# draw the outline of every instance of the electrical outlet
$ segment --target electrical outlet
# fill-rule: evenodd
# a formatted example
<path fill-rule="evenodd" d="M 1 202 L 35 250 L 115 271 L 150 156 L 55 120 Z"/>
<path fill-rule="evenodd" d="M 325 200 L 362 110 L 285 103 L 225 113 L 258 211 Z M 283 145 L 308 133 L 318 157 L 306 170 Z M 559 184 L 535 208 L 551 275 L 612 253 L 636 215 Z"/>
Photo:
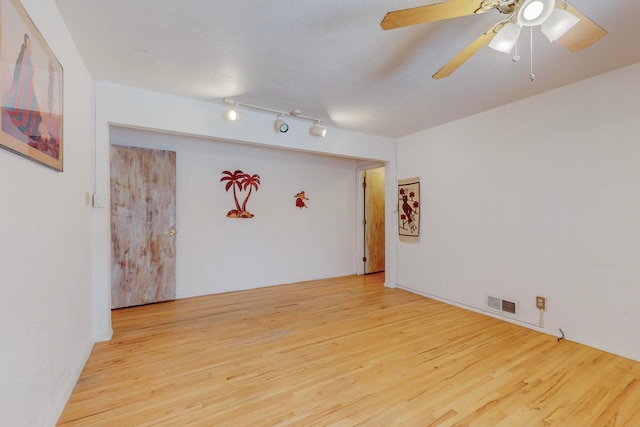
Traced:
<path fill-rule="evenodd" d="M 546 299 L 545 297 L 537 296 L 536 299 L 536 307 L 541 310 L 545 310 L 546 308 Z"/>

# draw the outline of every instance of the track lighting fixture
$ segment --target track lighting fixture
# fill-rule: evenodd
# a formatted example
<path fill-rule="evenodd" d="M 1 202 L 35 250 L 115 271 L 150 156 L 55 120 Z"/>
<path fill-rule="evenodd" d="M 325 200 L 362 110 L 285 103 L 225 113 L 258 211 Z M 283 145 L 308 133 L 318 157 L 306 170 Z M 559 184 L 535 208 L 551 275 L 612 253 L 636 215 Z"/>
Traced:
<path fill-rule="evenodd" d="M 234 122 L 235 121 L 239 121 L 241 116 L 238 110 L 237 109 L 237 104 L 235 104 L 235 105 L 224 112 L 224 118 L 228 121 Z"/>
<path fill-rule="evenodd" d="M 274 125 L 275 129 L 281 133 L 285 133 L 289 130 L 289 126 L 284 120 L 283 116 L 281 114 L 274 123 Z"/>
<path fill-rule="evenodd" d="M 318 122 L 314 122 L 313 126 L 309 129 L 309 133 L 312 135 L 320 137 L 325 137 L 327 129 L 321 126 L 320 126 Z"/>
<path fill-rule="evenodd" d="M 319 125 L 323 120 L 303 115 L 299 109 L 295 109 L 290 112 L 284 112 L 264 107 L 243 103 L 230 99 L 225 98 L 223 102 L 228 105 L 232 106 L 229 110 L 225 111 L 224 116 L 227 121 L 237 121 L 241 119 L 241 114 L 237 107 L 241 106 L 252 109 L 269 112 L 278 114 L 274 124 L 275 131 L 281 133 L 286 133 L 289 129 L 288 123 L 284 120 L 286 116 L 292 117 L 296 119 L 306 120 L 314 122 L 313 126 L 309 129 L 309 133 L 314 136 L 325 137 L 327 129 Z"/>

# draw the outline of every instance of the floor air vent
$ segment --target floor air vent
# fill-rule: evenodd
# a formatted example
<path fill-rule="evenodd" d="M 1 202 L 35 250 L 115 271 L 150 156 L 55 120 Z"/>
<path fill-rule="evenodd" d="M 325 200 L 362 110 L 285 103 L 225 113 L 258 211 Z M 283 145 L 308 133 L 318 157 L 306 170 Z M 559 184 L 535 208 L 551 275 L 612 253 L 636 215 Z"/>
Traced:
<path fill-rule="evenodd" d="M 512 317 L 517 317 L 518 313 L 518 305 L 516 301 L 512 301 L 506 300 L 492 296 L 487 296 L 487 305 L 490 309 Z"/>

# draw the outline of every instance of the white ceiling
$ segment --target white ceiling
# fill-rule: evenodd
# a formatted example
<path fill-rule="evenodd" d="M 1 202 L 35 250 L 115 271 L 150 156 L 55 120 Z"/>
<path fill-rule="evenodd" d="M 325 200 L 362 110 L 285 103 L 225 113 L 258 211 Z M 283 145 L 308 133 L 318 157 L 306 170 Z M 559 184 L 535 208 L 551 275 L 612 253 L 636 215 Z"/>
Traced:
<path fill-rule="evenodd" d="M 218 103 L 226 96 L 247 103 L 287 112 L 298 108 L 305 115 L 322 119 L 330 126 L 388 137 L 399 137 L 464 117 L 640 61 L 640 0 L 572 0 L 571 4 L 607 30 L 609 34 L 596 44 L 576 53 L 570 53 L 560 44 L 548 42 L 536 27 L 534 32 L 533 69 L 537 79 L 529 81 L 530 66 L 529 31 L 523 30 L 518 46 L 521 60 L 513 63 L 510 56 L 485 47 L 447 79 L 434 80 L 430 77 L 461 50 L 505 16 L 493 10 L 488 13 L 385 31 L 379 25 L 386 12 L 441 2 L 432 0 L 340 0 L 304 1 L 296 0 L 55 0 L 90 71 L 96 79 L 115 82 L 161 92 Z M 495 126 L 508 127 L 508 118 Z"/>

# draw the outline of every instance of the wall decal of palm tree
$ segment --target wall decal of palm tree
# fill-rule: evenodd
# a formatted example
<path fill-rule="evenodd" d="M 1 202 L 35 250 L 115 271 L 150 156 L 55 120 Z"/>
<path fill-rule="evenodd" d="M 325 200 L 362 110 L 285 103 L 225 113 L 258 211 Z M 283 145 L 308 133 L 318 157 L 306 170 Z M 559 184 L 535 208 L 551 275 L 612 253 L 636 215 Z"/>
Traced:
<path fill-rule="evenodd" d="M 244 190 L 249 189 L 248 193 L 243 202 L 242 207 L 241 217 L 246 218 L 250 218 L 254 216 L 246 210 L 246 206 L 249 199 L 254 188 L 257 191 L 260 184 L 260 176 L 256 174 L 251 175 L 247 174 L 244 174 L 241 180 L 241 184 Z"/>
<path fill-rule="evenodd" d="M 247 203 L 252 193 L 253 188 L 257 191 L 260 184 L 260 176 L 256 174 L 251 175 L 239 170 L 233 172 L 227 171 L 222 172 L 223 177 L 219 180 L 226 183 L 225 189 L 228 193 L 229 189 L 233 189 L 233 194 L 235 205 L 235 209 L 230 210 L 227 214 L 227 217 L 232 218 L 251 218 L 255 216 L 247 211 Z M 241 205 L 238 199 L 238 192 L 248 190 L 249 190 Z"/>

